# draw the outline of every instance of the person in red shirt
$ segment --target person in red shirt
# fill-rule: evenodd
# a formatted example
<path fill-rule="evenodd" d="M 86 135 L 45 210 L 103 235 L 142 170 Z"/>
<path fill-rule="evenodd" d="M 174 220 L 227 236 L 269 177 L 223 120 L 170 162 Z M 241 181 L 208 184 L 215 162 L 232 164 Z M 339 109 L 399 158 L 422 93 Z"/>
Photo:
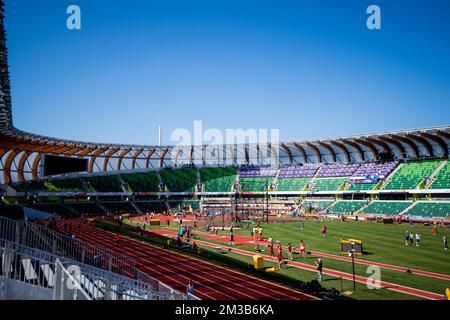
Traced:
<path fill-rule="evenodd" d="M 292 260 L 293 260 L 292 253 L 292 246 L 290 241 L 287 246 L 287 250 L 289 259 Z"/>
<path fill-rule="evenodd" d="M 303 240 L 301 240 L 300 245 L 300 253 L 304 258 L 306 255 L 306 251 L 305 244 Z"/>
<path fill-rule="evenodd" d="M 280 249 L 277 254 L 278 268 L 279 269 L 281 269 L 281 265 L 283 257 L 282 256 L 282 252 Z"/>
<path fill-rule="evenodd" d="M 120 244 L 121 236 L 118 234 L 117 233 L 115 237 L 116 245 L 119 245 Z"/>
<path fill-rule="evenodd" d="M 273 242 L 271 242 L 269 246 L 269 250 L 270 258 L 271 260 L 274 256 L 274 251 Z"/>

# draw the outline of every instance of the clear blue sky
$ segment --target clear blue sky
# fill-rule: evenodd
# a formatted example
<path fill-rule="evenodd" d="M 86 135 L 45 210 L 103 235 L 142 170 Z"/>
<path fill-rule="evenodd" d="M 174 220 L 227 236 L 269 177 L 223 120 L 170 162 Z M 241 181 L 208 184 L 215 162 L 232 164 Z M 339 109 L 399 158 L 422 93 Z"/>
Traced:
<path fill-rule="evenodd" d="M 282 139 L 315 138 L 450 124 L 450 0 L 393 1 L 338 0 L 334 1 L 194 0 L 170 1 L 137 0 L 123 1 L 101 0 L 5 0 L 10 70 L 12 86 L 14 125 L 20 129 L 41 134 L 65 138 L 103 142 L 152 144 L 157 143 L 157 126 L 163 125 L 165 133 L 164 143 L 169 143 L 169 133 L 176 128 L 192 129 L 194 120 L 203 120 L 205 128 L 278 128 Z M 66 28 L 66 8 L 71 4 L 80 5 L 82 13 L 82 30 L 72 32 Z M 374 3 L 381 7 L 382 30 L 369 31 L 366 27 L 366 7 Z"/>

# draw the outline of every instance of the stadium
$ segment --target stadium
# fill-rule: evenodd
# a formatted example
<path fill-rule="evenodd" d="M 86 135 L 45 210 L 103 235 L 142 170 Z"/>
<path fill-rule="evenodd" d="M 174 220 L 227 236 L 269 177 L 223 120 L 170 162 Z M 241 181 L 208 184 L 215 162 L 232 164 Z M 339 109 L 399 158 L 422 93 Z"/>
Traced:
<path fill-rule="evenodd" d="M 15 111 L 11 95 L 4 5 L 0 0 L 0 192 L 2 197 L 0 209 L 0 299 L 85 300 L 357 300 L 450 300 L 450 256 L 445 243 L 450 223 L 450 125 L 315 139 L 284 140 L 271 144 L 192 145 L 185 146 L 165 145 L 109 144 L 51 137 L 22 131 L 14 126 L 13 117 Z M 270 164 L 265 148 L 277 155 L 275 164 Z M 317 280 L 317 259 L 322 259 L 324 266 Z M 381 276 L 374 278 L 369 270 L 375 267 Z M 279 262 L 276 258 L 277 249 L 282 255 Z M 196 288 L 189 292 L 190 282 Z"/>

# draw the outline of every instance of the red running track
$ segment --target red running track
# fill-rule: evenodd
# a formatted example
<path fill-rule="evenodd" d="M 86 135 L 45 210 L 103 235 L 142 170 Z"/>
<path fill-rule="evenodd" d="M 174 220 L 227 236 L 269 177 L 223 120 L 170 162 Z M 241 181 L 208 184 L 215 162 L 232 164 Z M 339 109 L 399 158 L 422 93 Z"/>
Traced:
<path fill-rule="evenodd" d="M 401 293 L 415 296 L 426 299 L 437 300 L 443 300 L 445 295 L 400 285 L 382 281 L 380 281 L 380 287 L 383 288 Z M 352 274 L 347 273 L 331 269 L 325 268 L 323 270 L 323 274 L 339 277 L 352 281 L 353 279 Z M 285 260 L 286 264 L 308 271 L 317 272 L 314 266 L 294 261 Z M 196 239 L 195 242 L 198 244 L 210 247 L 220 247 L 227 250 L 231 248 L 228 246 L 220 245 Z M 171 237 L 177 236 L 175 232 L 167 230 L 154 230 L 153 232 L 164 236 Z M 247 256 L 253 256 L 254 253 L 246 250 L 238 249 L 233 247 L 230 251 Z M 356 275 L 354 280 L 359 283 L 367 284 L 368 278 Z M 272 261 L 269 256 L 259 253 L 267 261 Z"/>
<path fill-rule="evenodd" d="M 73 227 L 72 231 L 78 239 L 99 245 L 135 259 L 138 269 L 177 290 L 185 293 L 187 282 L 192 279 L 195 289 L 195 295 L 201 299 L 224 300 L 265 300 L 269 299 L 282 300 L 313 300 L 317 298 L 301 292 L 248 275 L 241 273 L 165 249 L 135 240 L 123 237 L 118 246 L 115 241 L 115 234 L 82 224 L 81 228 Z M 76 220 L 67 220 L 62 223 L 79 225 L 80 219 Z M 60 231 L 65 232 L 59 223 L 58 227 Z"/>

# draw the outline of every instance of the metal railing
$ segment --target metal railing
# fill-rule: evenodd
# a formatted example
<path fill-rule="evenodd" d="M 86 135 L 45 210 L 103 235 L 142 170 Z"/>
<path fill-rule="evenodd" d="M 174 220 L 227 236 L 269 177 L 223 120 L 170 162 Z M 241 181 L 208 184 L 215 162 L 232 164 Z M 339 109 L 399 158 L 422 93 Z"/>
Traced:
<path fill-rule="evenodd" d="M 13 220 L 0 216 L 0 239 L 31 248 L 37 252 L 45 252 L 50 255 L 60 257 L 83 264 L 87 269 L 87 265 L 96 270 L 107 270 L 117 276 L 123 276 L 129 279 L 143 283 L 152 289 L 152 294 L 158 293 L 160 297 L 170 297 L 177 300 L 196 299 L 195 297 L 183 294 L 137 269 L 135 260 L 131 258 L 108 249 L 88 243 L 84 241 L 72 238 L 45 227 L 36 224 L 28 221 L 20 220 Z"/>
<path fill-rule="evenodd" d="M 0 276 L 38 286 L 53 289 L 53 299 L 62 300 L 72 299 L 93 300 L 183 300 L 193 299 L 174 290 L 162 291 L 155 290 L 151 285 L 145 282 L 130 278 L 74 261 L 64 257 L 60 257 L 47 252 L 21 245 L 4 239 L 0 239 L 0 255 L 1 259 L 0 270 Z"/>

